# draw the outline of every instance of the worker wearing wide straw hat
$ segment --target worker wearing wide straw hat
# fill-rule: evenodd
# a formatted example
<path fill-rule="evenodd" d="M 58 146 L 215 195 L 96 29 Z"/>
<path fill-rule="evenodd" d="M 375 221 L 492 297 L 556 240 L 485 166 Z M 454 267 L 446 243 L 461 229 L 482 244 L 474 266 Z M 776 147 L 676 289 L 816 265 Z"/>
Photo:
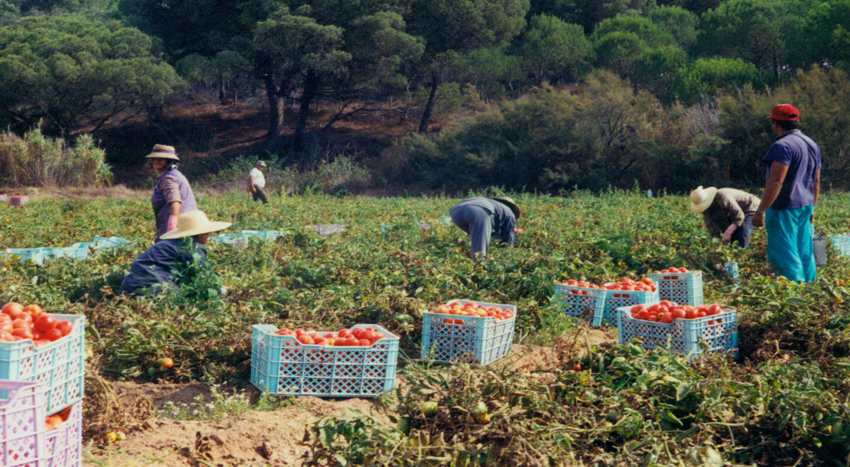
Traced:
<path fill-rule="evenodd" d="M 471 243 L 472 258 L 477 261 L 485 259 L 488 252 L 490 237 L 495 233 L 506 245 L 513 245 L 516 234 L 523 233 L 520 229 L 515 228 L 517 221 L 521 216 L 521 211 L 512 198 L 508 197 L 487 198 L 475 197 L 461 201 L 450 209 L 450 215 L 453 223 L 465 232 L 470 235 Z"/>
<path fill-rule="evenodd" d="M 767 181 L 763 197 L 752 224 L 757 227 L 764 225 L 767 235 L 767 255 L 769 263 L 777 276 L 783 276 L 792 281 L 813 282 L 816 277 L 816 266 L 814 254 L 812 219 L 815 205 L 819 197 L 822 160 L 819 148 L 815 142 L 800 131 L 800 111 L 792 105 L 784 104 L 773 107 L 770 117 L 772 129 L 778 138 L 763 158 L 767 171 Z"/>
<path fill-rule="evenodd" d="M 165 145 L 156 144 L 150 154 L 146 156 L 152 166 L 159 174 L 151 200 L 152 205 L 155 216 L 156 230 L 155 242 L 159 241 L 162 234 L 176 228 L 178 215 L 185 212 L 194 211 L 198 209 L 192 189 L 186 177 L 178 170 L 175 164 L 179 159 L 174 147 Z"/>
<path fill-rule="evenodd" d="M 718 189 L 714 187 L 704 188 L 700 186 L 690 194 L 690 207 L 693 212 L 703 215 L 704 224 L 710 233 L 713 240 L 728 243 L 733 240 L 740 246 L 745 248 L 749 245 L 751 233 L 753 229 L 752 219 L 760 202 L 758 197 L 737 189 L 727 188 Z"/>
<path fill-rule="evenodd" d="M 177 227 L 161 236 L 161 240 L 135 259 L 120 288 L 120 293 L 131 295 L 152 294 L 160 293 L 170 286 L 179 289 L 179 285 L 173 277 L 175 271 L 194 262 L 205 263 L 208 253 L 205 246 L 211 233 L 226 229 L 232 224 L 228 222 L 211 222 L 202 211 L 196 210 L 179 215 Z"/>

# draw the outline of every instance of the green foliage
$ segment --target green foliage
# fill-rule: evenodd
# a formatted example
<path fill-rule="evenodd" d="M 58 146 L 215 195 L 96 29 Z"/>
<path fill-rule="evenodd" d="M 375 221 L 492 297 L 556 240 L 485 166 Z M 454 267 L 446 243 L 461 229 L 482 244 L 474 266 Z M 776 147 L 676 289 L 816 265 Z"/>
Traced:
<path fill-rule="evenodd" d="M 24 18 L 14 24 L 0 28 L 0 105 L 5 121 L 30 126 L 44 118 L 46 128 L 68 135 L 86 123 L 101 124 L 117 113 L 136 106 L 155 107 L 181 82 L 174 70 L 151 54 L 151 40 L 138 30 L 124 26 L 116 21 L 96 21 L 78 16 L 45 16 Z"/>
<path fill-rule="evenodd" d="M 84 187 L 109 185 L 112 180 L 111 168 L 105 161 L 105 152 L 95 146 L 93 138 L 86 134 L 77 139 L 74 147 L 67 146 L 64 140 L 47 137 L 38 129 L 34 129 L 21 139 L 10 132 L 0 133 L 0 185 L 11 186 L 71 186 Z"/>
<path fill-rule="evenodd" d="M 567 23 L 555 17 L 544 15 L 539 15 L 531 18 L 529 27 L 521 38 L 517 53 L 522 58 L 524 67 L 531 75 L 535 84 L 541 84 L 544 80 L 554 83 L 560 81 L 571 82 L 581 77 L 589 67 L 589 61 L 592 51 L 590 43 L 586 38 L 581 27 L 577 25 Z"/>
<path fill-rule="evenodd" d="M 587 33 L 591 32 L 595 26 L 604 20 L 623 14 L 646 15 L 656 4 L 656 0 L 544 0 L 535 2 L 531 14 L 546 14 L 559 17 L 569 22 L 581 25 Z"/>
<path fill-rule="evenodd" d="M 808 8 L 802 11 L 794 26 L 794 32 L 786 40 L 786 48 L 788 52 L 788 60 L 791 66 L 799 68 L 806 68 L 814 64 L 825 66 L 834 66 L 841 67 L 846 71 L 850 71 L 850 1 L 846 0 L 820 1 L 806 2 Z"/>
<path fill-rule="evenodd" d="M 704 100 L 709 100 L 721 93 L 739 90 L 748 84 L 753 86 L 758 82 L 760 77 L 755 65 L 736 59 L 715 57 L 706 59 L 699 59 L 688 65 L 679 69 L 675 77 L 675 88 L 678 96 L 685 102 L 690 104 Z"/>
<path fill-rule="evenodd" d="M 683 8 L 676 6 L 659 6 L 649 11 L 649 19 L 663 31 L 673 36 L 678 44 L 678 45 L 687 50 L 695 44 L 697 37 L 697 29 L 699 21 L 698 16 Z"/>

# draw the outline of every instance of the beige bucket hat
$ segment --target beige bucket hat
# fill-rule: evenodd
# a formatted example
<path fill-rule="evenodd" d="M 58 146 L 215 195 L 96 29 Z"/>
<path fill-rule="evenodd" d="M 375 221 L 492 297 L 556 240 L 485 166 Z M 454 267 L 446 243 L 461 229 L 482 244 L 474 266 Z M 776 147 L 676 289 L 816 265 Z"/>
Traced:
<path fill-rule="evenodd" d="M 697 189 L 693 190 L 690 196 L 690 207 L 693 212 L 697 213 L 701 213 L 708 209 L 714 200 L 718 189 L 715 187 L 704 188 L 700 185 Z"/>
<path fill-rule="evenodd" d="M 145 157 L 148 159 L 165 159 L 179 161 L 179 159 L 175 149 L 173 146 L 163 145 L 159 144 L 155 144 L 151 153 Z"/>
<path fill-rule="evenodd" d="M 501 197 L 489 198 L 492 200 L 497 201 L 508 206 L 514 214 L 518 220 L 521 216 L 521 211 L 513 198 L 505 196 Z"/>
<path fill-rule="evenodd" d="M 178 216 L 178 224 L 177 228 L 163 234 L 160 238 L 164 240 L 176 239 L 220 231 L 229 227 L 233 224 L 229 222 L 211 222 L 203 211 L 197 210 L 184 213 Z"/>

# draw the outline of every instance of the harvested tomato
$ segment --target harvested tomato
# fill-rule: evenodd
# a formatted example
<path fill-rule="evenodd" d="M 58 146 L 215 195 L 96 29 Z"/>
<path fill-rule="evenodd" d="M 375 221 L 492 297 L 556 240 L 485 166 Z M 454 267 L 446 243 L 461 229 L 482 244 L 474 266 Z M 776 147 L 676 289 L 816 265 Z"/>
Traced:
<path fill-rule="evenodd" d="M 73 324 L 69 321 L 58 321 L 56 327 L 62 334 L 63 337 L 68 335 L 72 333 L 73 328 Z"/>
<path fill-rule="evenodd" d="M 42 314 L 35 322 L 35 328 L 39 331 L 43 333 L 48 331 L 56 327 L 57 323 L 55 318 L 48 314 Z"/>

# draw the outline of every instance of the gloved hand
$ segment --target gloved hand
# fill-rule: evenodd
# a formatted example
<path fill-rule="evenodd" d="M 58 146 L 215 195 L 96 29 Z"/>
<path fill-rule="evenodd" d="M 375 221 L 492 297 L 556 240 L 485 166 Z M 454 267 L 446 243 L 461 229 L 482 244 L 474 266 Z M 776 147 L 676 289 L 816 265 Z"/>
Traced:
<path fill-rule="evenodd" d="M 737 230 L 738 226 L 734 223 L 729 226 L 725 232 L 722 237 L 722 243 L 727 243 L 731 241 L 731 237 L 733 233 Z"/>
<path fill-rule="evenodd" d="M 167 222 L 167 227 L 166 231 L 170 231 L 176 229 L 178 225 L 178 217 L 173 215 L 170 215 Z"/>

